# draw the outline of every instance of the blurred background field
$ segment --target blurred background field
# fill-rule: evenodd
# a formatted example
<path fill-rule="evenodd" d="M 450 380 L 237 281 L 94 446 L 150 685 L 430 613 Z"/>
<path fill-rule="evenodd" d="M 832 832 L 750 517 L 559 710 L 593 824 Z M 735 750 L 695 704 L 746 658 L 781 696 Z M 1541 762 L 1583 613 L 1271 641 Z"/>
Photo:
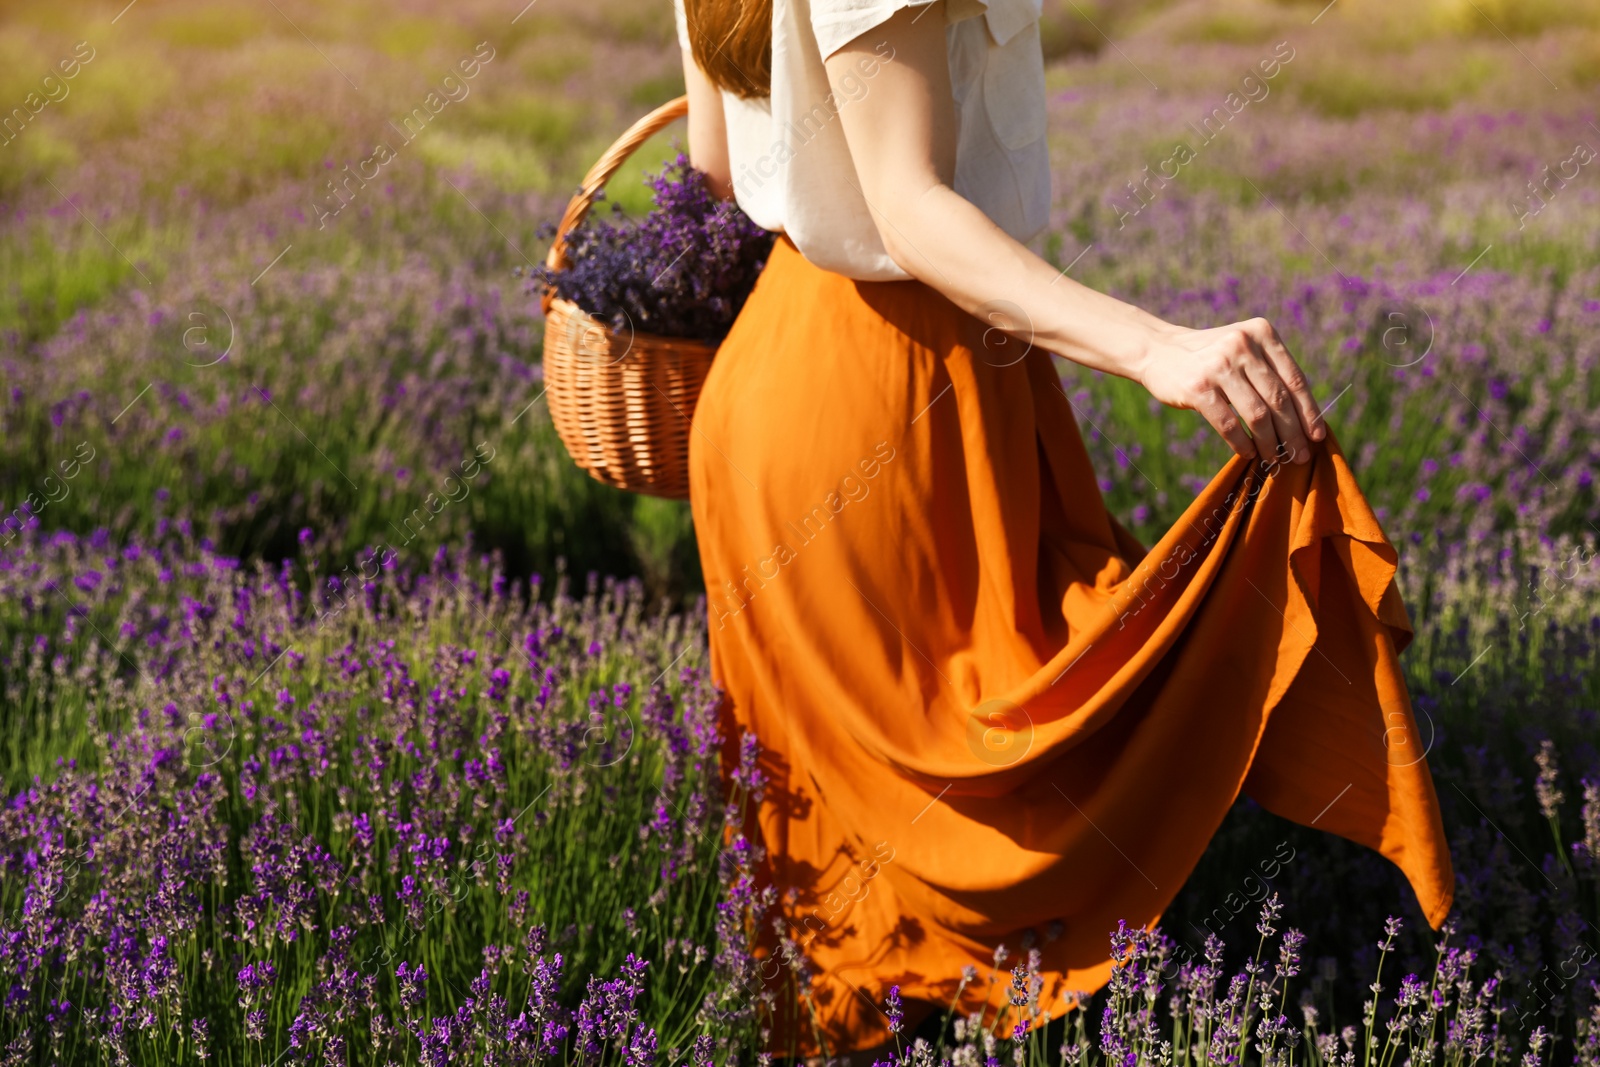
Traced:
<path fill-rule="evenodd" d="M 393 534 L 462 451 L 491 436 L 508 459 L 429 527 L 436 539 L 470 530 L 513 553 L 516 568 L 549 568 L 558 552 L 575 568 L 642 572 L 658 591 L 695 588 L 685 509 L 601 492 L 559 461 L 541 404 L 512 422 L 539 393 L 539 318 L 513 272 L 541 259 L 539 235 L 594 156 L 634 117 L 681 91 L 668 10 L 635 2 L 456 5 L 448 10 L 137 2 L 126 10 L 66 4 L 17 12 L 0 31 L 0 101 L 19 108 L 81 41 L 94 57 L 0 149 L 0 357 L 6 369 L 4 499 L 14 510 L 47 470 L 92 430 L 100 465 L 53 508 L 50 525 L 129 532 L 155 512 L 192 514 L 227 550 L 283 555 L 300 525 L 337 528 L 352 549 Z M 1502 527 L 1535 494 L 1531 519 L 1552 534 L 1578 532 L 1595 499 L 1581 472 L 1596 386 L 1578 348 L 1595 324 L 1596 166 L 1585 166 L 1535 215 L 1528 185 L 1592 140 L 1600 48 L 1594 5 L 1380 4 L 1341 0 L 1324 14 L 1311 4 L 1049 6 L 1046 16 L 1058 223 L 1040 246 L 1076 276 L 1194 326 L 1257 310 L 1280 322 L 1330 398 L 1349 382 L 1391 372 L 1370 354 L 1401 364 L 1433 346 L 1398 389 L 1354 388 L 1337 427 L 1352 452 L 1369 449 L 1369 493 L 1413 532 L 1486 516 Z M 1113 476 L 1112 500 L 1147 539 L 1171 520 L 1190 481 L 1210 474 L 1222 454 L 1202 431 L 1193 447 L 1142 464 L 1150 480 Z M 1457 415 L 1487 397 L 1494 426 L 1533 437 L 1531 459 L 1560 489 L 1521 486 L 1522 460 L 1450 420 L 1400 439 L 1392 425 L 1440 402 Z M 1092 402 L 1116 405 L 1129 449 L 1200 432 L 1196 419 L 1125 411 L 1135 394 L 1108 386 Z M 1206 145 L 1191 132 L 1283 41 L 1294 58 Z M 1199 154 L 1137 214 L 1128 184 L 1160 170 L 1179 139 L 1195 141 Z M 678 131 L 668 131 L 613 183 L 612 197 L 636 208 L 647 202 L 639 174 L 665 158 Z M 492 56 L 450 101 L 440 81 L 482 46 Z M 1464 454 L 1416 501 L 1421 460 L 1443 461 L 1459 444 Z M 1476 477 L 1493 495 L 1466 516 L 1455 494 Z M 1430 387 L 1417 394 L 1415 378 L 1435 372 L 1462 389 Z M 1538 382 L 1584 402 L 1550 406 Z M 443 109 L 412 120 L 431 91 Z"/>
<path fill-rule="evenodd" d="M 642 3 L 459 5 L 445 11 L 354 5 L 269 7 L 140 1 L 124 11 L 77 5 L 18 8 L 0 34 L 0 99 L 21 106 L 80 41 L 94 52 L 65 90 L 11 136 L 0 164 L 0 336 L 5 344 L 6 499 L 15 508 L 60 451 L 94 432 L 100 467 L 53 507 L 50 525 L 130 531 L 155 512 L 192 514 L 226 549 L 283 555 L 299 525 L 338 530 L 350 546 L 388 538 L 464 448 L 491 436 L 511 460 L 430 528 L 432 538 L 473 531 L 534 567 L 563 552 L 574 567 L 640 570 L 661 590 L 695 587 L 683 508 L 615 498 L 557 464 L 540 404 L 512 423 L 539 391 L 539 317 L 513 272 L 542 258 L 539 233 L 597 153 L 634 117 L 682 90 L 667 12 Z M 1412 534 L 1458 523 L 1534 523 L 1550 534 L 1579 533 L 1596 511 L 1586 474 L 1596 389 L 1585 341 L 1594 324 L 1596 168 L 1572 163 L 1574 147 L 1592 138 L 1600 46 L 1594 5 L 1388 5 L 1341 0 L 1318 17 L 1319 4 L 1058 6 L 1046 10 L 1059 225 L 1039 245 L 1078 277 L 1197 326 L 1256 311 L 1282 325 L 1329 398 L 1356 381 L 1337 426 L 1352 451 L 1365 450 L 1371 495 Z M 1135 394 L 1107 383 L 1089 403 L 1114 408 L 1134 460 L 1156 434 L 1179 452 L 1139 464 L 1150 478 L 1115 478 L 1111 498 L 1147 538 L 1171 520 L 1193 478 L 1209 476 L 1221 454 L 1193 418 L 1128 410 Z M 1199 142 L 1195 130 L 1276 47 L 1292 55 L 1259 98 Z M 613 182 L 612 198 L 640 209 L 649 193 L 637 177 L 670 154 L 671 130 Z M 412 117 L 456 65 L 483 49 L 491 58 L 421 127 Z M 1478 405 L 1550 481 L 1526 478 L 1495 433 L 1475 449 L 1468 405 Z M 1129 185 L 1161 170 L 1182 138 L 1198 152 L 1165 189 L 1146 181 L 1142 211 Z M 1569 174 L 1542 209 L 1531 196 L 1564 161 Z M 1494 482 L 1482 507 L 1457 507 L 1468 483 Z"/>
<path fill-rule="evenodd" d="M 0 45 L 0 537 L 0 653 L 12 739 L 0 767 L 11 794 L 70 754 L 93 765 L 165 683 L 147 608 L 181 603 L 153 574 L 122 580 L 96 553 L 188 533 L 182 551 L 281 563 L 304 584 L 389 546 L 418 574 L 450 553 L 497 552 L 511 581 L 558 573 L 635 576 L 643 603 L 694 613 L 701 584 L 686 505 L 612 493 L 578 473 L 560 449 L 541 398 L 540 315 L 520 276 L 548 247 L 541 235 L 592 160 L 635 117 L 683 91 L 669 5 L 662 0 L 553 0 L 400 4 L 141 1 L 5 5 Z M 1457 855 L 1459 916 L 1523 1003 L 1545 1005 L 1567 1041 L 1579 1041 L 1594 964 L 1543 998 L 1533 978 L 1600 923 L 1600 809 L 1596 666 L 1600 597 L 1593 556 L 1600 514 L 1600 3 L 1595 0 L 1312 0 L 1197 2 L 1046 0 L 1044 21 L 1056 209 L 1038 250 L 1077 278 L 1192 327 L 1266 314 L 1310 373 L 1336 433 L 1402 556 L 1402 582 L 1419 637 L 1404 658 Z M 1353 1008 L 1383 915 L 1415 905 L 1390 867 L 1342 842 L 1283 824 L 1242 801 L 1168 918 L 1177 936 L 1249 932 L 1254 910 L 1226 903 L 1282 838 L 1299 856 L 1274 882 Z M 1200 419 L 1154 406 L 1129 384 L 1061 366 L 1110 504 L 1148 544 L 1172 521 L 1227 455 Z M 611 198 L 639 211 L 649 202 L 640 176 L 672 155 L 682 127 L 648 144 L 613 183 Z M 74 670 L 101 670 L 107 648 L 126 657 L 129 690 L 104 703 L 72 695 Z M 680 649 L 654 640 L 598 673 L 646 689 Z M 263 709 L 278 701 L 253 652 L 227 667 Z M 581 967 L 610 974 L 622 953 L 582 934 Z M 1537 755 L 1548 740 L 1563 770 L 1536 791 Z M 658 1001 L 663 1032 L 684 1033 L 680 1007 Z M 10 876 L 37 841 L 8 839 Z M 537 885 L 539 863 L 523 852 L 516 879 Z M 25 894 L 0 891 L 8 929 Z M 257 817 L 237 798 L 230 817 L 240 832 Z M 94 550 L 60 548 L 55 531 L 72 531 Z M 456 994 L 435 986 L 433 1010 L 460 1006 Z M 1432 955 L 1413 921 L 1406 952 Z M 251 753 L 243 743 L 221 763 L 233 773 Z M 326 835 L 325 811 L 302 827 Z M 530 665 L 515 684 L 540 688 Z"/>

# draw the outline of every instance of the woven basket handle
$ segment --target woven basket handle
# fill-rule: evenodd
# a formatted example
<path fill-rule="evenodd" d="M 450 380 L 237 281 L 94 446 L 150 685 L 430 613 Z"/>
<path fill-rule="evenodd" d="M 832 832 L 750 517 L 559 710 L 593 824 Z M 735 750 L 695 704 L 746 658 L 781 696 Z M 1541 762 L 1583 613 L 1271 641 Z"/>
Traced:
<path fill-rule="evenodd" d="M 546 259 L 546 266 L 553 271 L 566 268 L 566 234 L 583 220 L 601 189 L 636 149 L 661 129 L 688 113 L 688 97 L 684 95 L 664 104 L 637 121 L 608 148 L 588 171 L 578 191 L 569 202 L 558 224 L 554 238 Z M 547 289 L 541 299 L 542 310 L 547 314 L 555 297 L 553 290 Z"/>

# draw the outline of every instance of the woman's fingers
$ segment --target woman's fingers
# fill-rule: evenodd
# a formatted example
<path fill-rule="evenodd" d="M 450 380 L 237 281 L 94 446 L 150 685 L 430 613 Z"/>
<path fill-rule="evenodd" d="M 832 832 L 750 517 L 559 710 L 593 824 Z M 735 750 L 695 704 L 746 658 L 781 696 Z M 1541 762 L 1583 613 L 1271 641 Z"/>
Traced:
<path fill-rule="evenodd" d="M 1279 376 L 1273 366 L 1264 359 L 1249 364 L 1246 375 L 1258 395 L 1264 400 L 1271 414 L 1271 422 L 1282 451 L 1274 455 L 1281 462 L 1306 463 L 1309 459 L 1310 443 L 1302 426 L 1301 417 L 1289 388 Z"/>
<path fill-rule="evenodd" d="M 1272 410 L 1252 383 L 1246 369 L 1242 367 L 1228 372 L 1220 383 L 1231 405 L 1249 431 L 1253 441 L 1253 450 L 1262 461 L 1284 458 L 1279 451 L 1279 441 Z"/>
<path fill-rule="evenodd" d="M 1184 334 L 1168 346 L 1157 349 L 1140 379 L 1158 400 L 1173 406 L 1191 408 L 1203 415 L 1239 456 L 1268 463 L 1309 462 L 1313 443 L 1326 437 L 1322 416 L 1306 378 L 1269 322 L 1261 317 L 1229 326 Z"/>
<path fill-rule="evenodd" d="M 1260 344 L 1266 358 L 1289 393 L 1293 404 L 1298 412 L 1300 424 L 1306 437 L 1314 441 L 1327 436 L 1320 408 L 1312 394 L 1309 381 L 1283 343 L 1274 327 L 1266 319 L 1260 319 Z"/>
<path fill-rule="evenodd" d="M 1214 388 L 1200 395 L 1195 402 L 1195 408 L 1217 431 L 1239 456 L 1248 459 L 1254 458 L 1256 454 L 1255 446 L 1225 395 L 1220 389 Z"/>

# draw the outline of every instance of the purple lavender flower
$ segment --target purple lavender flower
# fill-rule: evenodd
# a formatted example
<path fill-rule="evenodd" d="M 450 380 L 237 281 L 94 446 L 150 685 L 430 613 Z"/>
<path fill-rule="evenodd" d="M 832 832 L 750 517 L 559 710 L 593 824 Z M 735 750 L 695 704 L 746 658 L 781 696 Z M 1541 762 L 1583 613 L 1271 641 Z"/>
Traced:
<path fill-rule="evenodd" d="M 1263 938 L 1270 938 L 1276 934 L 1276 928 L 1274 924 L 1282 911 L 1282 905 L 1277 894 L 1275 892 L 1263 903 L 1256 928 Z"/>
<path fill-rule="evenodd" d="M 532 287 L 542 290 L 548 286 L 615 329 L 715 341 L 724 335 L 746 299 L 770 251 L 774 236 L 756 225 L 731 201 L 718 201 L 704 178 L 681 153 L 657 175 L 646 179 L 654 191 L 655 209 L 637 222 L 610 223 L 592 213 L 567 235 L 568 268 L 553 272 L 542 265 L 531 271 Z"/>
<path fill-rule="evenodd" d="M 1280 944 L 1279 957 L 1279 973 L 1285 977 L 1293 977 L 1299 974 L 1301 959 L 1301 951 L 1306 938 L 1299 930 L 1291 928 L 1285 934 Z"/>
<path fill-rule="evenodd" d="M 428 977 L 423 965 L 419 964 L 413 968 L 403 961 L 399 965 L 395 973 L 399 986 L 399 1001 L 409 1011 L 415 1010 L 422 1005 L 426 997 L 425 985 Z"/>
<path fill-rule="evenodd" d="M 195 1057 L 202 1061 L 208 1060 L 211 1054 L 209 1048 L 208 1023 L 206 1019 L 200 1018 L 190 1020 L 190 1037 Z"/>

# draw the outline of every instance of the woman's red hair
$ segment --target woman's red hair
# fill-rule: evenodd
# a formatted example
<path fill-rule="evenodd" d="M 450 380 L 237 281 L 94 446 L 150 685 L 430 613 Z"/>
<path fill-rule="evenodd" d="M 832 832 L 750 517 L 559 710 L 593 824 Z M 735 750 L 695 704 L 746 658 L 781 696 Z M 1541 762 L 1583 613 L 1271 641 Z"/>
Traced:
<path fill-rule="evenodd" d="M 743 98 L 765 97 L 770 94 L 772 19 L 772 0 L 684 0 L 692 53 L 695 62 L 714 84 Z"/>

